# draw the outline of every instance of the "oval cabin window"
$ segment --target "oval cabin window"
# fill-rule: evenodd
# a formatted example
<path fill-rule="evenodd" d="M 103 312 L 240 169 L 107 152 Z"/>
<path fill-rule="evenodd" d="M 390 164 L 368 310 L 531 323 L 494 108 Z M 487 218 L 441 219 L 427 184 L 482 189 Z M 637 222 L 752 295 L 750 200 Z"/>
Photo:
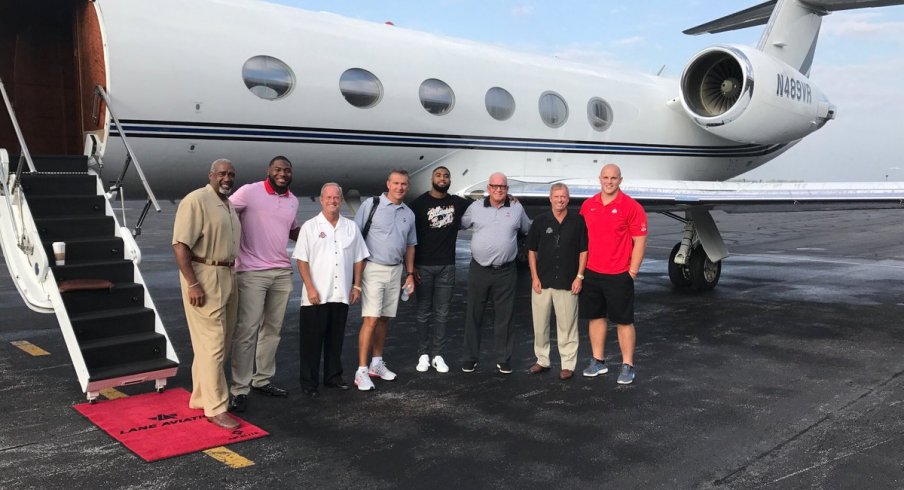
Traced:
<path fill-rule="evenodd" d="M 285 63 L 271 56 L 261 55 L 248 59 L 243 66 L 242 74 L 245 85 L 254 95 L 266 100 L 275 100 L 286 96 L 293 89 L 295 82 L 295 77 L 293 72 Z"/>
<path fill-rule="evenodd" d="M 427 79 L 420 85 L 419 94 L 420 101 L 425 110 L 431 114 L 438 115 L 443 115 L 448 113 L 452 110 L 455 100 L 454 94 L 451 88 L 443 81 L 436 79 Z"/>
<path fill-rule="evenodd" d="M 383 92 L 383 88 L 381 83 L 377 77 L 370 72 L 366 70 L 358 68 L 352 68 L 344 72 L 340 78 L 340 90 L 347 102 L 356 107 L 361 108 L 369 108 L 374 106 L 381 100 Z"/>
<path fill-rule="evenodd" d="M 558 128 L 566 123 L 568 116 L 568 108 L 566 103 L 562 97 L 558 94 L 553 92 L 547 92 L 542 94 L 539 100 L 539 107 L 540 117 L 546 125 L 552 128 Z"/>

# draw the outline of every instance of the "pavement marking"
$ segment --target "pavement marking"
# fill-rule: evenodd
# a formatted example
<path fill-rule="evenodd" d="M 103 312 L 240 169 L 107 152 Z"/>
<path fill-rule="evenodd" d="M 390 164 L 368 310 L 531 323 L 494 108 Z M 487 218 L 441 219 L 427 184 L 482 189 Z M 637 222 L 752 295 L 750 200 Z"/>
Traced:
<path fill-rule="evenodd" d="M 203 452 L 214 459 L 223 463 L 231 468 L 236 469 L 247 467 L 254 465 L 254 462 L 223 446 L 203 450 Z"/>
<path fill-rule="evenodd" d="M 12 341 L 11 344 L 17 347 L 23 351 L 33 356 L 41 356 L 50 355 L 50 353 L 35 345 L 27 341 L 21 340 L 19 341 Z"/>
<path fill-rule="evenodd" d="M 99 393 L 105 397 L 110 400 L 128 397 L 128 395 L 114 388 L 106 388 L 100 390 Z"/>

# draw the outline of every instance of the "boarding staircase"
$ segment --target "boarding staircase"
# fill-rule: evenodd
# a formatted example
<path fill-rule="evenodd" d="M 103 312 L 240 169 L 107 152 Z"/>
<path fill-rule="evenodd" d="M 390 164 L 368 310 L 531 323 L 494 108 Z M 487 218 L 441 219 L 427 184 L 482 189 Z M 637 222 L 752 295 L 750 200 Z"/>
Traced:
<path fill-rule="evenodd" d="M 157 203 L 126 140 L 128 157 L 121 176 L 110 192 L 105 191 L 96 169 L 102 163 L 92 147 L 96 140 L 88 136 L 86 156 L 30 156 L 5 89 L 0 80 L 0 89 L 19 141 L 22 154 L 11 159 L 5 150 L 0 149 L 0 233 L 4 257 L 12 277 L 25 303 L 35 311 L 55 314 L 80 383 L 90 402 L 94 402 L 102 389 L 153 381 L 158 392 L 164 389 L 167 377 L 175 376 L 179 362 L 139 270 L 140 252 L 131 230 L 120 225 L 109 199 L 118 194 L 127 169 L 133 162 L 148 193 L 148 201 L 136 228 L 137 234 L 150 206 Z M 58 262 L 52 249 L 55 242 L 65 243 L 65 256 Z M 98 86 L 98 96 L 105 100 L 113 123 L 118 125 L 107 94 Z"/>

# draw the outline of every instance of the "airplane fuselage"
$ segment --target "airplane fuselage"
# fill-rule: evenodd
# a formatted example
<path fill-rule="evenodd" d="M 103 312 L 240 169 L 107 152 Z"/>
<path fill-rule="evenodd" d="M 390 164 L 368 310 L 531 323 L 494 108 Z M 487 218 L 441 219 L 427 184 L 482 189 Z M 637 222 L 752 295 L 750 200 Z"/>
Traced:
<path fill-rule="evenodd" d="M 296 165 L 295 191 L 304 194 L 316 193 L 326 180 L 366 193 L 383 190 L 387 172 L 396 167 L 412 172 L 412 196 L 429 187 L 429 170 L 441 163 L 451 169 L 454 192 L 484 181 L 494 170 L 527 179 L 595 178 L 603 162 L 619 162 L 627 176 L 639 179 L 724 180 L 753 169 L 780 154 L 788 145 L 755 145 L 734 143 L 705 132 L 688 118 L 677 101 L 678 80 L 610 71 L 555 59 L 510 52 L 500 48 L 439 37 L 405 29 L 265 3 L 229 0 L 180 2 L 175 1 L 102 0 L 96 3 L 104 38 L 107 86 L 116 112 L 154 190 L 163 196 L 178 197 L 197 186 L 211 161 L 223 156 L 236 162 L 240 182 L 263 178 L 265 164 L 273 155 L 287 155 Z M 357 96 L 360 79 L 343 80 L 343 74 L 352 69 L 365 70 L 377 78 L 378 93 L 362 94 L 376 99 L 369 107 L 354 106 L 339 88 L 342 79 Z M 274 88 L 250 89 L 248 75 L 261 77 L 245 64 L 259 56 L 272 57 L 283 64 L 262 77 L 275 76 Z M 125 152 L 108 120 L 100 136 L 106 143 L 103 160 L 114 173 Z M 501 110 L 515 109 L 505 121 L 494 118 L 487 109 L 488 90 L 505 89 L 511 100 L 502 100 Z M 609 107 L 603 121 L 593 120 L 605 130 L 593 129 L 591 114 L 602 100 Z M 559 111 L 547 93 L 564 101 L 567 113 Z M 543 110 L 553 121 L 540 118 Z"/>

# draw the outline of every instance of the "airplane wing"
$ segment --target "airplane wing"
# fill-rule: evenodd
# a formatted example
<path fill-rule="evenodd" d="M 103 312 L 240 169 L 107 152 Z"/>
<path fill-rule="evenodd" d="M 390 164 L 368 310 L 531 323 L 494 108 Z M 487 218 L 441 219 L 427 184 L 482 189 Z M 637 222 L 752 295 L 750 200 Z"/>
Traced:
<path fill-rule="evenodd" d="M 651 180 L 630 180 L 625 179 L 620 187 L 624 192 L 642 204 L 648 212 L 660 212 L 679 211 L 698 206 L 737 213 L 744 212 L 805 211 L 828 210 L 879 209 L 904 208 L 904 182 L 730 182 Z M 573 205 L 599 193 L 599 181 L 583 179 L 539 179 L 535 177 L 509 177 L 510 193 L 523 202 L 525 206 L 548 206 L 549 187 L 552 183 L 561 182 L 568 185 Z M 465 190 L 462 194 L 477 198 L 482 197 L 486 186 L 484 182 Z"/>

